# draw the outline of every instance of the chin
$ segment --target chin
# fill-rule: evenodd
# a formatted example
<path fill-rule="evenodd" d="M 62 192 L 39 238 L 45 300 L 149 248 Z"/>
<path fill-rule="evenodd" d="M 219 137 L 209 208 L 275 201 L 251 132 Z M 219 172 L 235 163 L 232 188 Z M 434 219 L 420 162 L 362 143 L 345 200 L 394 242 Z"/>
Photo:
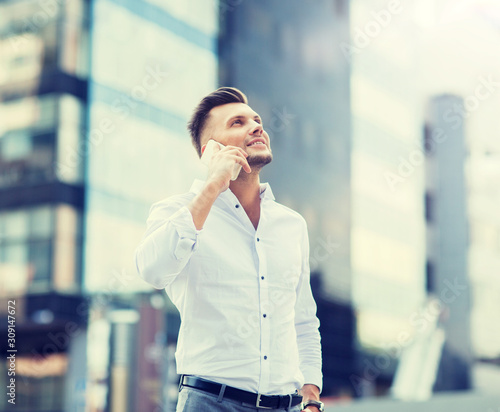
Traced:
<path fill-rule="evenodd" d="M 271 153 L 267 153 L 263 154 L 259 154 L 251 155 L 247 158 L 248 164 L 249 162 L 250 167 L 261 166 L 261 167 L 271 163 L 273 157 Z"/>

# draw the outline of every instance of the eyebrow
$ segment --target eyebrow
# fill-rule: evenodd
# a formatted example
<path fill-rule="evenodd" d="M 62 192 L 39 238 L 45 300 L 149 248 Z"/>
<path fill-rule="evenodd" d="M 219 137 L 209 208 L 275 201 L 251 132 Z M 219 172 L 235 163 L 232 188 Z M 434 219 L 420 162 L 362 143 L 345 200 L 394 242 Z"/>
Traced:
<path fill-rule="evenodd" d="M 232 121 L 238 119 L 244 119 L 248 116 L 241 115 L 237 115 L 232 117 L 225 123 L 228 124 Z M 260 116 L 258 115 L 256 115 L 252 118 L 260 120 L 262 123 L 262 120 Z"/>

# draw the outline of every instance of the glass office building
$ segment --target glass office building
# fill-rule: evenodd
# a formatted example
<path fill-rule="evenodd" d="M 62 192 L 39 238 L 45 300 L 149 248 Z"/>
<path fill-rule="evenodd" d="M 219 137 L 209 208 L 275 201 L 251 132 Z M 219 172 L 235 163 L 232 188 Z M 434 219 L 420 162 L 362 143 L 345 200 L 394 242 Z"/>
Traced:
<path fill-rule="evenodd" d="M 92 347 L 101 348 L 111 341 L 110 354 L 102 353 L 100 359 L 89 359 L 89 380 L 90 406 L 100 411 L 106 405 L 112 410 L 122 411 L 151 410 L 170 405 L 177 395 L 173 389 L 176 377 L 174 367 L 165 372 L 165 365 L 172 363 L 174 347 L 165 349 L 176 341 L 177 312 L 163 293 L 149 295 L 151 287 L 138 278 L 133 258 L 134 251 L 144 232 L 149 209 L 153 203 L 171 195 L 187 191 L 200 170 L 197 156 L 186 130 L 188 118 L 200 98 L 217 87 L 217 49 L 218 9 L 216 1 L 139 1 L 97 0 L 92 3 L 92 18 L 89 91 L 87 155 L 79 156 L 86 173 L 84 288 L 95 298 L 91 311 L 93 320 L 89 328 L 89 358 Z M 141 290 L 147 293 L 143 296 L 136 294 Z"/>
<path fill-rule="evenodd" d="M 135 1 L 117 0 L 18 1 L 0 0 L 0 281 L 1 317 L 6 317 L 7 300 L 16 299 L 18 356 L 17 410 L 81 411 L 86 401 L 90 410 L 137 410 L 135 401 L 152 409 L 165 402 L 166 396 L 158 398 L 160 384 L 169 380 L 158 371 L 169 358 L 158 351 L 168 339 L 174 340 L 176 321 L 167 322 L 171 308 L 161 295 L 150 298 L 150 288 L 137 277 L 133 263 L 133 251 L 143 234 L 150 205 L 170 195 L 187 190 L 193 178 L 201 171 L 185 128 L 190 112 L 201 97 L 217 86 L 217 53 L 218 1 Z M 137 313 L 158 320 L 148 332 L 136 320 Z M 135 375 L 126 370 L 147 357 L 147 366 Z M 128 334 L 140 335 L 142 339 L 123 341 Z M 7 375 L 2 362 L 1 385 Z M 7 341 L 2 330 L 2 354 Z M 7 404 L 2 393 L 0 405 Z M 137 377 L 144 384 L 135 386 Z"/>
<path fill-rule="evenodd" d="M 85 17 L 85 4 L 77 1 L 70 2 L 64 7 L 55 6 L 46 10 L 40 9 L 37 2 L 21 1 L 17 2 L 0 2 L 1 51 L 0 56 L 1 73 L 0 78 L 1 125 L 0 180 L 2 216 L 2 274 L 11 273 L 15 279 L 10 283 L 4 277 L 5 287 L 1 290 L 5 294 L 40 293 L 50 291 L 70 293 L 80 291 L 80 257 L 77 251 L 81 243 L 81 216 L 83 201 L 81 173 L 79 179 L 69 179 L 58 173 L 55 167 L 61 156 L 61 148 L 67 144 L 67 136 L 77 134 L 85 120 L 82 108 L 86 101 L 86 71 L 87 29 Z"/>
<path fill-rule="evenodd" d="M 426 292 L 425 274 L 426 248 L 424 209 L 425 177 L 425 157 L 422 147 L 422 133 L 423 113 L 421 105 L 421 92 L 418 87 L 418 27 L 413 18 L 417 6 L 392 2 L 359 0 L 351 2 L 351 42 L 344 46 L 345 56 L 352 61 L 351 87 L 352 91 L 352 293 L 357 315 L 357 337 L 359 346 L 365 355 L 356 378 L 356 391 L 362 395 L 385 394 L 391 383 L 398 354 L 406 345 L 400 341 L 401 332 L 413 335 L 412 317 L 425 300 Z"/>
<path fill-rule="evenodd" d="M 471 306 L 468 256 L 469 240 L 469 227 L 467 205 L 467 186 L 465 169 L 467 154 L 464 119 L 458 120 L 451 115 L 454 108 L 463 106 L 463 98 L 452 95 L 433 96 L 428 105 L 425 137 L 426 167 L 426 217 L 428 234 L 427 239 L 427 291 L 440 299 L 441 310 L 445 318 L 441 324 L 445 334 L 445 341 L 441 350 L 440 365 L 434 386 L 434 391 L 455 390 L 468 390 L 472 387 L 471 368 L 473 359 L 471 341 L 471 327 L 470 322 Z"/>
<path fill-rule="evenodd" d="M 87 4 L 81 1 L 45 2 L 26 1 L 0 1 L 0 282 L 1 316 L 7 318 L 7 302 L 15 299 L 16 315 L 16 408 L 23 411 L 68 409 L 69 405 L 80 411 L 85 378 L 85 356 L 80 355 L 85 346 L 86 316 L 77 310 L 84 301 L 81 293 L 84 187 L 82 179 L 67 178 L 59 173 L 55 166 L 61 157 L 61 150 L 85 123 L 86 87 L 88 44 Z M 6 363 L 2 362 L 0 378 L 3 387 L 7 378 Z M 6 330 L 1 330 L 2 354 L 7 350 Z M 2 411 L 6 403 L 6 392 L 2 391 L 0 402 Z"/>
<path fill-rule="evenodd" d="M 270 182 L 277 200 L 302 214 L 308 223 L 313 293 L 317 301 L 323 350 L 324 396 L 352 395 L 353 391 L 349 378 L 354 366 L 354 316 L 351 305 L 350 244 L 350 82 L 350 63 L 344 57 L 338 45 L 349 40 L 349 3 L 344 0 L 311 2 L 291 1 L 284 8 L 282 1 L 260 1 L 240 2 L 222 15 L 220 46 L 220 84 L 237 87 L 247 94 L 251 107 L 262 116 L 264 127 L 269 134 L 274 155 L 273 162 L 263 169 L 260 180 Z"/>
<path fill-rule="evenodd" d="M 353 290 L 361 321 L 358 325 L 362 345 L 379 354 L 396 353 L 393 348 L 405 349 L 411 343 L 398 344 L 398 334 L 405 332 L 414 338 L 423 325 L 431 325 L 424 317 L 427 309 L 420 304 L 430 296 L 437 297 L 440 310 L 433 309 L 446 336 L 433 390 L 459 390 L 474 387 L 494 394 L 498 386 L 499 330 L 495 315 L 498 311 L 499 282 L 498 213 L 496 184 L 498 180 L 498 95 L 488 81 L 498 70 L 498 55 L 486 51 L 498 49 L 499 8 L 496 2 L 429 0 L 399 4 L 374 0 L 369 2 L 353 1 L 351 6 L 353 44 L 358 46 L 353 55 L 353 230 L 370 228 L 388 238 L 372 244 L 369 255 L 360 253 L 353 240 Z M 392 368 L 382 368 L 375 383 L 388 387 L 392 374 Z M 383 270 L 378 269 L 381 258 L 389 265 Z M 397 242 L 388 254 L 388 240 Z M 368 205 L 366 195 L 378 201 Z M 445 130 L 445 137 L 439 135 L 439 130 Z"/>
<path fill-rule="evenodd" d="M 216 49 L 217 10 L 213 2 L 192 1 L 182 5 L 173 1 L 99 1 L 94 1 L 91 60 L 91 77 L 89 83 L 89 128 L 88 156 L 81 156 L 81 160 L 86 162 L 86 235 L 85 286 L 90 291 L 106 289 L 114 271 L 124 270 L 134 274 L 135 279 L 123 289 L 132 291 L 145 285 L 136 275 L 132 260 L 125 262 L 123 256 L 131 256 L 144 229 L 145 217 L 152 203 L 170 195 L 187 190 L 197 170 L 196 155 L 186 131 L 186 123 L 199 98 L 216 87 L 217 64 Z"/>

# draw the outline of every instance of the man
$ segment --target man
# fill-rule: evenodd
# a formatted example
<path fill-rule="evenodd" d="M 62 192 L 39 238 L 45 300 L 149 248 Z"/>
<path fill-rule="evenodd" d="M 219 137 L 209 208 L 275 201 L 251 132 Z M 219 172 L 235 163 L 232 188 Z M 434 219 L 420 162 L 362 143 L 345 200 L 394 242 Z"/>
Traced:
<path fill-rule="evenodd" d="M 269 136 L 264 130 L 261 119 L 248 105 L 246 96 L 238 89 L 223 87 L 205 97 L 195 110 L 188 127 L 197 153 L 201 156 L 209 140 L 213 139 L 223 145 L 211 158 L 206 181 L 195 181 L 190 191 L 156 203 L 151 207 L 146 233 L 136 252 L 136 264 L 141 277 L 157 288 L 165 288 L 168 295 L 180 312 L 181 320 L 176 356 L 177 372 L 181 375 L 180 390 L 177 411 L 246 411 L 264 410 L 317 412 L 324 409 L 319 399 L 322 383 L 319 324 L 309 282 L 309 249 L 306 223 L 300 215 L 275 201 L 269 184 L 261 184 L 259 178 L 260 169 L 273 160 Z M 230 180 L 236 163 L 243 167 L 235 181 Z"/>

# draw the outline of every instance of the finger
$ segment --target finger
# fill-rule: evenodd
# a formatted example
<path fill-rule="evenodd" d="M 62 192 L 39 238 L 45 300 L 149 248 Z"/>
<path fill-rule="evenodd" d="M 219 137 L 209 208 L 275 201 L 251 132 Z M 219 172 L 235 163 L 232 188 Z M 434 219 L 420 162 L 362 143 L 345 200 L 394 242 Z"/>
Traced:
<path fill-rule="evenodd" d="M 246 157 L 242 159 L 242 163 L 240 163 L 245 171 L 248 173 L 251 173 L 251 168 L 246 158 Z"/>
<path fill-rule="evenodd" d="M 240 156 L 235 156 L 235 159 L 237 163 L 239 163 L 246 172 L 249 173 L 251 172 L 251 169 L 248 163 L 248 161 Z"/>
<path fill-rule="evenodd" d="M 246 158 L 248 155 L 248 153 L 247 153 L 241 148 L 234 146 L 226 146 L 224 147 L 230 149 L 226 151 L 230 152 L 228 151 L 233 151 L 235 150 L 239 152 L 245 156 Z"/>
<path fill-rule="evenodd" d="M 238 148 L 242 154 L 246 157 L 248 157 L 248 153 L 242 149 L 240 148 Z"/>
<path fill-rule="evenodd" d="M 241 159 L 247 164 L 248 164 L 246 157 L 249 155 L 239 150 L 232 153 L 232 155 L 237 157 Z M 243 163 L 241 163 L 242 165 L 243 167 Z"/>
<path fill-rule="evenodd" d="M 245 172 L 250 173 L 251 173 L 251 168 L 246 160 L 246 158 L 242 164 L 243 170 L 245 170 Z"/>

